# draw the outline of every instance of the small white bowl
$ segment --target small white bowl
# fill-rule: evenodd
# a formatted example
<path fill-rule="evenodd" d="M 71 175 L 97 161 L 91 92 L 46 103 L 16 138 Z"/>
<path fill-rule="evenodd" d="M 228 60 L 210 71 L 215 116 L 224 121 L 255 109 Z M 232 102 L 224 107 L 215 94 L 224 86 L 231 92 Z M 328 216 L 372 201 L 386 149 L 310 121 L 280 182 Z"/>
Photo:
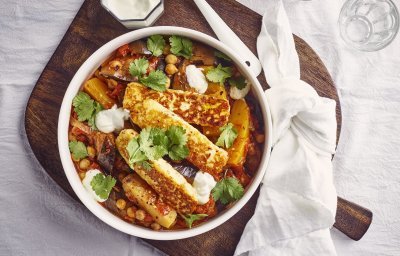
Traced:
<path fill-rule="evenodd" d="M 109 225 L 125 233 L 135 236 L 147 239 L 160 240 L 172 240 L 188 238 L 201 234 L 215 228 L 228 220 L 242 208 L 248 201 L 254 193 L 259 185 L 265 173 L 271 150 L 271 135 L 272 129 L 270 111 L 266 103 L 264 96 L 264 92 L 257 78 L 253 75 L 248 67 L 241 62 L 239 57 L 233 50 L 214 38 L 200 32 L 184 28 L 163 26 L 165 27 L 156 27 L 146 28 L 127 33 L 118 37 L 104 45 L 89 57 L 78 70 L 70 83 L 63 99 L 60 111 L 58 125 L 58 144 L 60 156 L 65 173 L 72 188 L 84 205 L 96 216 Z M 156 231 L 126 222 L 113 214 L 94 200 L 87 192 L 84 188 L 73 164 L 68 146 L 68 130 L 72 100 L 83 84 L 95 71 L 102 63 L 106 59 L 119 47 L 123 45 L 139 39 L 145 38 L 154 34 L 171 35 L 180 35 L 201 42 L 214 48 L 228 55 L 252 84 L 252 90 L 258 101 L 263 115 L 266 138 L 263 152 L 263 156 L 259 168 L 245 192 L 244 196 L 230 207 L 212 219 L 202 224 L 191 229 L 184 230 L 162 231 Z"/>

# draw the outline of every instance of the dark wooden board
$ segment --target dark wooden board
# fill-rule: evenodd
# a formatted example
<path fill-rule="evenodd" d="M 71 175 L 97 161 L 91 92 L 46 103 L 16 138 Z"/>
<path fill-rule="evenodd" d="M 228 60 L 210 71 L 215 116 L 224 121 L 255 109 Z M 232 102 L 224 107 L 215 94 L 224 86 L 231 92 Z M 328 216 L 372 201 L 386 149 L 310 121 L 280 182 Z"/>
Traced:
<path fill-rule="evenodd" d="M 86 0 L 79 11 L 59 45 L 40 76 L 27 104 L 25 120 L 25 127 L 29 142 L 36 157 L 46 171 L 69 195 L 78 200 L 67 180 L 60 161 L 57 145 L 57 120 L 63 96 L 70 81 L 81 64 L 97 49 L 110 40 L 128 31 L 101 7 L 98 0 Z M 226 223 L 215 229 L 197 237 L 178 241 L 146 241 L 170 255 L 232 255 L 244 228 L 254 211 L 258 195 L 258 191 L 243 209 Z M 294 36 L 296 47 L 300 57 L 301 71 L 301 78 L 312 85 L 320 95 L 334 99 L 337 103 L 336 111 L 338 124 L 337 129 L 339 138 L 341 119 L 340 105 L 337 93 L 330 75 L 322 62 L 310 46 L 298 37 Z M 256 39 L 259 33 L 261 21 L 261 16 L 233 0 L 210 0 L 208 1 L 227 23 L 249 47 L 256 54 Z M 165 0 L 165 11 L 163 16 L 157 21 L 156 25 L 171 25 L 191 28 L 215 36 L 210 28 L 192 1 L 184 0 Z M 258 78 L 265 89 L 269 88 L 262 74 Z M 340 222 L 346 223 L 346 215 L 342 215 Z"/>

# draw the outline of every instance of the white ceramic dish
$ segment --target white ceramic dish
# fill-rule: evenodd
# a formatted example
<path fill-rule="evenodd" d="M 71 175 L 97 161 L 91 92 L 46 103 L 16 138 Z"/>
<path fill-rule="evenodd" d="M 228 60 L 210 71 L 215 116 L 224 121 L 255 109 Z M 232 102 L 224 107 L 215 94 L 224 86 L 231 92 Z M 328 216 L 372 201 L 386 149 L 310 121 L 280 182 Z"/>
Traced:
<path fill-rule="evenodd" d="M 261 181 L 265 173 L 271 150 L 271 118 L 269 109 L 265 101 L 263 90 L 256 77 L 252 75 L 250 69 L 241 62 L 237 54 L 218 40 L 200 32 L 180 27 L 168 27 L 154 27 L 142 29 L 127 33 L 118 37 L 104 45 L 89 57 L 76 73 L 69 85 L 64 97 L 60 111 L 58 125 L 58 144 L 60 156 L 65 173 L 72 188 L 84 205 L 96 216 L 109 225 L 125 233 L 139 237 L 148 239 L 161 240 L 172 240 L 188 238 L 204 233 L 220 225 L 225 222 L 240 210 L 248 201 L 254 193 Z M 73 164 L 68 147 L 68 130 L 72 100 L 79 90 L 87 78 L 89 78 L 105 59 L 109 56 L 120 46 L 130 42 L 150 36 L 155 34 L 172 35 L 181 35 L 206 44 L 228 55 L 235 62 L 237 66 L 253 85 L 252 90 L 260 105 L 263 115 L 266 138 L 266 142 L 263 151 L 263 157 L 258 170 L 246 190 L 245 195 L 231 207 L 225 210 L 214 218 L 202 224 L 191 229 L 171 231 L 155 231 L 132 224 L 126 222 L 114 215 L 95 201 L 85 190 Z"/>

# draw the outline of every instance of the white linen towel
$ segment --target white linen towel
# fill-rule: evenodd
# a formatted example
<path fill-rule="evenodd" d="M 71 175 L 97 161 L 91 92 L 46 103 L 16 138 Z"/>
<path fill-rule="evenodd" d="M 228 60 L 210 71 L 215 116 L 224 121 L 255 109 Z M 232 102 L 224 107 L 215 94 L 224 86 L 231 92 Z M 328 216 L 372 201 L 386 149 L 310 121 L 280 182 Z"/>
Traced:
<path fill-rule="evenodd" d="M 264 70 L 266 78 L 272 89 L 266 90 L 266 98 L 271 110 L 273 131 L 273 149 L 261 190 L 254 216 L 248 222 L 234 255 L 337 255 L 330 235 L 330 231 L 335 219 L 337 200 L 336 190 L 333 184 L 331 158 L 335 150 L 336 134 L 335 101 L 327 98 L 319 97 L 315 90 L 308 84 L 300 80 L 300 66 L 287 16 L 280 0 L 270 4 L 263 18 L 262 27 L 257 44 L 258 54 Z"/>

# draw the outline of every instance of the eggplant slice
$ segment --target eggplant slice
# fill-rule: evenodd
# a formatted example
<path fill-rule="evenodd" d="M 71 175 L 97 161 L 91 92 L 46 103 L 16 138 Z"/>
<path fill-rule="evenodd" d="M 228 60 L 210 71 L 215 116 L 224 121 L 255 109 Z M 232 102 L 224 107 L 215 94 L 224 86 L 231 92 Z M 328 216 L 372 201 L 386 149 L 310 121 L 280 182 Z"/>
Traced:
<path fill-rule="evenodd" d="M 116 155 L 116 151 L 115 140 L 114 135 L 111 133 L 106 134 L 104 133 L 96 132 L 94 135 L 94 143 L 97 153 L 98 151 L 97 157 L 97 161 L 104 169 L 107 174 L 111 174 L 113 170 Z"/>

